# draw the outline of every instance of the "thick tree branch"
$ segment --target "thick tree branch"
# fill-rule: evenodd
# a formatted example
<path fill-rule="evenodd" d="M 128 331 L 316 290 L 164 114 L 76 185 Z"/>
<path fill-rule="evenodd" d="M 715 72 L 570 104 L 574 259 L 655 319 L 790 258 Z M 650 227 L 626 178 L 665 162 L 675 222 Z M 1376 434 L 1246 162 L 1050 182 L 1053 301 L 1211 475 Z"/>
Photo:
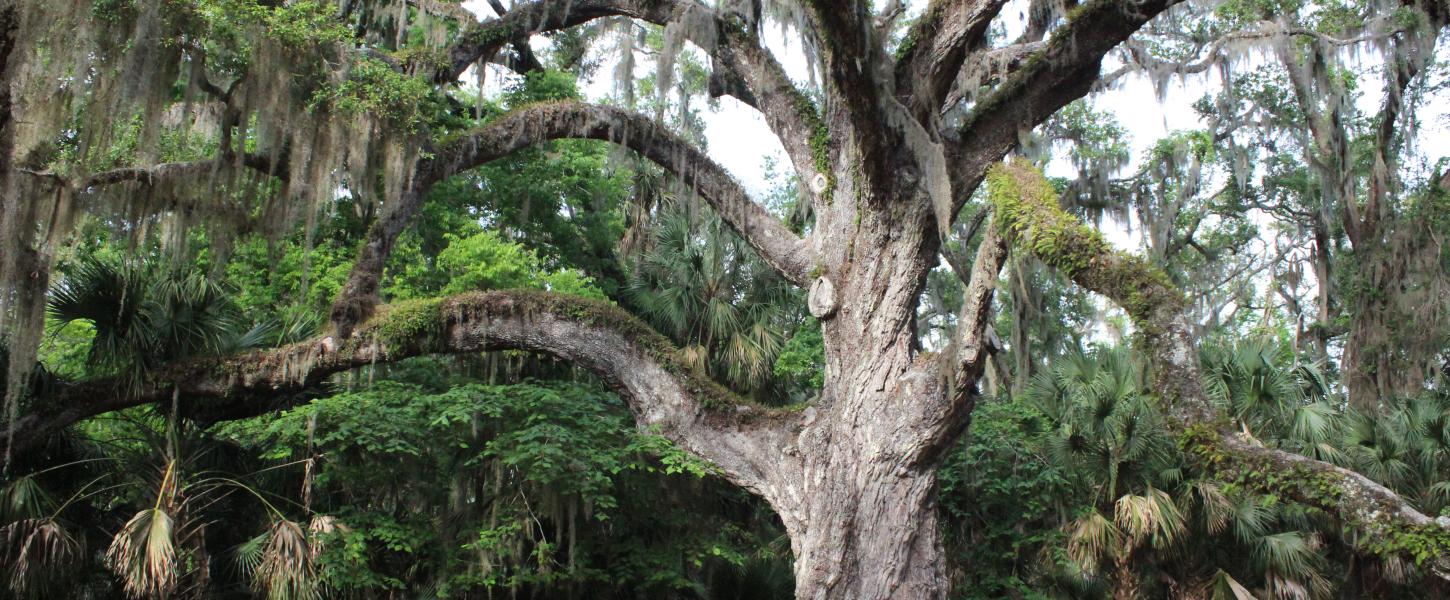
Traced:
<path fill-rule="evenodd" d="M 64 175 L 50 171 L 34 171 L 26 169 L 17 169 L 19 173 L 34 177 L 52 180 L 59 184 L 66 185 L 79 192 L 121 183 L 133 182 L 149 185 L 157 185 L 173 180 L 191 179 L 214 174 L 227 166 L 231 159 L 225 156 L 218 159 L 163 163 L 146 166 L 123 167 L 92 173 L 74 181 Z M 241 165 L 259 173 L 285 181 L 288 177 L 285 154 L 276 160 L 254 153 L 248 153 L 242 156 Z"/>
<path fill-rule="evenodd" d="M 531 47 L 527 35 L 511 41 L 516 57 L 512 66 L 517 72 L 527 72 L 541 69 L 542 65 L 534 54 Z M 489 5 L 499 17 L 505 16 L 508 11 L 499 0 L 489 0 Z"/>
<path fill-rule="evenodd" d="M 1450 521 L 1442 524 L 1418 511 L 1404 498 L 1358 473 L 1285 451 L 1263 447 L 1240 437 L 1203 392 L 1195 343 L 1183 311 L 1185 301 L 1163 273 L 1143 260 L 1114 249 L 1097 231 L 1082 224 L 1059 208 L 1057 195 L 1041 173 L 1027 166 L 1004 164 L 994 168 L 988 179 L 997 222 L 1017 247 L 1027 249 L 1083 287 L 1106 296 L 1128 313 L 1143 337 L 1156 391 L 1180 437 L 1180 444 L 1209 474 L 1270 494 L 1291 499 L 1334 516 L 1358 536 L 1358 546 L 1375 554 L 1400 556 L 1430 568 L 1443 577 L 1450 576 Z"/>
<path fill-rule="evenodd" d="M 734 230 L 756 249 L 764 260 L 797 285 L 808 281 L 810 258 L 805 242 L 748 196 L 738 183 L 699 149 L 647 117 L 623 109 L 572 102 L 538 104 L 506 113 L 476 131 L 459 136 L 433 151 L 435 157 L 421 162 L 412 186 L 390 206 L 369 231 L 348 280 L 332 308 L 332 322 L 339 337 L 347 337 L 352 327 L 370 317 L 384 264 L 396 240 L 420 206 L 428 189 L 435 183 L 527 147 L 557 139 L 594 139 L 612 142 L 632 149 L 670 172 L 701 195 Z"/>
<path fill-rule="evenodd" d="M 848 141 L 855 147 L 851 161 L 861 169 L 856 184 L 867 198 L 884 199 L 890 195 L 890 188 L 901 164 L 900 150 L 921 150 L 921 144 L 911 144 L 908 140 L 928 137 L 934 130 L 921 131 L 922 124 L 911 121 L 909 109 L 898 100 L 889 87 L 883 88 L 882 84 L 893 82 L 892 65 L 884 50 L 884 43 L 873 26 L 868 3 L 858 0 L 809 0 L 807 9 L 819 39 L 829 107 L 833 114 L 822 115 L 827 123 L 843 122 L 854 133 Z"/>
<path fill-rule="evenodd" d="M 476 61 L 495 55 L 507 42 L 529 35 L 567 29 L 602 17 L 623 16 L 662 26 L 678 21 L 684 21 L 683 35 L 711 55 L 715 71 L 712 80 L 716 91 L 733 95 L 761 112 L 774 133 L 780 140 L 803 181 L 810 181 L 825 170 L 824 145 L 811 143 L 823 128 L 817 110 L 790 80 L 781 66 L 759 40 L 753 29 L 695 0 L 538 0 L 517 4 L 501 18 L 473 24 L 448 51 L 450 67 L 439 77 L 448 81 L 455 80 Z"/>
<path fill-rule="evenodd" d="M 962 405 L 969 412 L 968 401 L 985 366 L 990 349 L 987 332 L 990 326 L 989 317 L 996 284 L 1008 250 L 1007 241 L 998 233 L 996 223 L 987 226 L 966 282 L 966 289 L 962 308 L 957 320 L 957 328 L 952 342 L 943 353 L 942 374 L 948 382 L 946 389 L 953 405 Z"/>
<path fill-rule="evenodd" d="M 781 496 L 780 461 L 790 459 L 780 454 L 798 414 L 746 403 L 690 366 L 666 339 L 620 308 L 598 301 L 531 291 L 474 292 L 444 299 L 412 301 L 384 308 L 351 339 L 339 342 L 328 336 L 271 350 L 226 358 L 192 360 L 168 365 L 137 386 L 106 379 L 68 385 L 36 402 L 55 410 L 26 414 L 16 423 L 16 449 L 36 446 L 59 429 L 88 417 L 146 404 L 168 405 L 175 393 L 185 414 L 208 421 L 246 417 L 277 409 L 275 398 L 316 387 L 330 376 L 359 367 L 431 354 L 466 353 L 518 349 L 559 357 L 593 371 L 626 400 L 641 430 L 655 431 L 720 467 L 729 479 L 768 498 Z"/>
<path fill-rule="evenodd" d="M 1008 45 L 976 53 L 967 58 L 953 85 L 939 108 L 944 114 L 970 98 L 982 86 L 996 83 L 1020 70 L 1035 53 L 1043 49 L 1047 43 L 1040 41 L 1033 41 Z"/>
<path fill-rule="evenodd" d="M 935 0 L 911 27 L 898 51 L 895 73 L 897 95 L 919 121 L 925 124 L 934 122 L 935 112 L 942 103 L 971 51 L 984 45 L 988 26 L 1006 4 L 1006 0 Z"/>
<path fill-rule="evenodd" d="M 952 188 L 956 197 L 951 214 L 955 214 L 981 181 L 987 170 L 1017 143 L 1019 134 L 1036 126 L 1062 107 L 1086 94 L 1098 78 L 1102 57 L 1127 38 L 1149 20 L 1182 0 L 1095 0 L 1076 10 L 1069 21 L 1055 30 L 1044 47 L 1028 58 L 1019 71 L 981 99 L 959 129 L 948 133 L 948 161 L 954 165 Z"/>
<path fill-rule="evenodd" d="M 646 116 L 619 108 L 568 102 L 538 104 L 504 115 L 475 132 L 453 141 L 437 152 L 437 158 L 423 167 L 426 180 L 438 180 L 473 168 L 519 149 L 550 140 L 571 138 L 609 141 L 631 149 L 662 167 L 699 193 L 706 202 L 772 266 L 794 283 L 803 284 L 809 281 L 810 259 L 803 240 L 751 198 L 726 171 L 695 146 Z"/>

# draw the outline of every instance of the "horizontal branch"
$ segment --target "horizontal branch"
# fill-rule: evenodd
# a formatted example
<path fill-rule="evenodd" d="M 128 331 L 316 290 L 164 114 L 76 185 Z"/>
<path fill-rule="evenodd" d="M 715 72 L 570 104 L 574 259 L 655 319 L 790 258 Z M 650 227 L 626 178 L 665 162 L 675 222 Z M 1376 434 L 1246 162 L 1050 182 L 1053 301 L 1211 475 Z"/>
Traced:
<path fill-rule="evenodd" d="M 123 183 L 140 183 L 146 185 L 154 185 L 177 179 L 190 179 L 216 173 L 226 166 L 227 158 L 164 163 L 146 166 L 123 167 L 92 173 L 75 181 L 64 175 L 50 171 L 35 171 L 18 168 L 19 172 L 33 177 L 52 180 L 56 183 L 68 186 L 77 191 L 83 192 L 96 188 Z M 285 158 L 275 161 L 261 155 L 249 153 L 242 156 L 241 166 L 286 181 Z"/>
<path fill-rule="evenodd" d="M 59 429 L 85 418 L 136 406 L 170 403 L 174 394 L 183 412 L 213 421 L 251 416 L 278 409 L 274 399 L 311 390 L 334 374 L 365 366 L 432 354 L 465 353 L 518 349 L 554 356 L 593 371 L 626 400 L 641 429 L 655 431 L 720 467 L 730 480 L 763 494 L 775 494 L 770 473 L 797 413 L 753 405 L 740 399 L 689 365 L 666 339 L 618 307 L 599 301 L 532 291 L 474 292 L 444 299 L 410 301 L 383 308 L 350 339 L 339 342 L 327 336 L 271 350 L 223 358 L 195 359 L 161 367 L 138 386 L 111 379 L 65 385 L 52 395 L 35 399 L 38 405 L 57 408 L 51 412 L 26 414 L 14 426 L 16 450 L 36 446 Z"/>
<path fill-rule="evenodd" d="M 574 102 L 546 102 L 513 110 L 474 130 L 458 134 L 431 151 L 433 157 L 419 162 L 418 174 L 400 198 L 394 199 L 367 234 L 350 274 L 331 310 L 331 320 L 337 336 L 347 338 L 354 326 L 368 318 L 376 301 L 383 268 L 396 240 L 419 209 L 429 188 L 438 182 L 525 148 L 558 139 L 592 139 L 612 142 L 631 149 L 665 169 L 693 189 L 772 266 L 792 282 L 803 285 L 808 280 L 810 259 L 806 243 L 766 210 L 752 200 L 736 180 L 698 148 L 646 116 L 619 108 Z"/>
<path fill-rule="evenodd" d="M 1404 498 L 1361 474 L 1293 453 L 1259 446 L 1241 437 L 1203 391 L 1195 343 L 1183 312 L 1184 300 L 1162 272 L 1141 259 L 1116 250 L 1099 233 L 1060 209 L 1056 193 L 1040 172 L 1027 166 L 1002 164 L 987 176 L 996 218 L 1015 246 L 1029 251 L 1083 287 L 1107 297 L 1126 311 L 1141 333 L 1153 380 L 1153 389 L 1165 406 L 1185 451 L 1211 475 L 1269 494 L 1285 497 L 1338 517 L 1344 526 L 1358 535 L 1360 547 L 1376 554 L 1400 556 L 1433 569 L 1439 576 L 1450 578 L 1450 522 L 1442 524 L 1418 511 Z"/>

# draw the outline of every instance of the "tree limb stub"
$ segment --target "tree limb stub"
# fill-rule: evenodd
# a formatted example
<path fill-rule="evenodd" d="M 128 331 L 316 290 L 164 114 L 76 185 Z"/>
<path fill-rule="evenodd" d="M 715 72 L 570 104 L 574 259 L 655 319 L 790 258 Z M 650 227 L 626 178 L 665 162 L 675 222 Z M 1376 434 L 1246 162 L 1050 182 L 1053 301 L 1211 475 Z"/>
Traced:
<path fill-rule="evenodd" d="M 202 420 L 216 421 L 252 416 L 280 408 L 272 399 L 316 387 L 331 375 L 364 366 L 426 355 L 521 349 L 554 356 L 593 371 L 626 400 L 641 429 L 655 431 L 720 467 L 731 481 L 770 497 L 772 471 L 779 473 L 780 452 L 799 415 L 795 411 L 765 407 L 742 400 L 687 363 L 668 340 L 623 310 L 606 302 L 534 291 L 515 290 L 467 293 L 447 298 L 416 300 L 385 306 L 347 341 L 324 337 L 274 349 L 229 357 L 193 359 L 162 366 L 137 386 L 114 379 L 91 380 L 62 386 L 54 394 L 39 399 L 44 406 L 57 408 L 29 413 L 17 421 L 15 448 L 32 447 L 60 428 L 89 417 L 135 406 L 170 402 L 174 392 L 181 398 L 183 411 Z"/>
<path fill-rule="evenodd" d="M 1401 556 L 1431 569 L 1439 577 L 1450 579 L 1450 519 L 1436 520 L 1420 512 L 1398 494 L 1360 474 L 1290 452 L 1263 447 L 1241 438 L 1209 401 L 1202 388 L 1196 349 L 1182 312 L 1185 301 L 1163 273 L 1143 260 L 1114 249 L 1098 232 L 1060 210 L 1056 192 L 1038 170 L 1022 164 L 1000 164 L 990 171 L 987 178 L 997 220 L 1014 245 L 1035 255 L 1083 287 L 1107 297 L 1127 312 L 1142 333 L 1156 391 L 1178 432 L 1181 446 L 1199 465 L 1217 477 L 1266 493 L 1291 499 L 1335 516 L 1358 537 L 1357 546 L 1374 554 Z"/>

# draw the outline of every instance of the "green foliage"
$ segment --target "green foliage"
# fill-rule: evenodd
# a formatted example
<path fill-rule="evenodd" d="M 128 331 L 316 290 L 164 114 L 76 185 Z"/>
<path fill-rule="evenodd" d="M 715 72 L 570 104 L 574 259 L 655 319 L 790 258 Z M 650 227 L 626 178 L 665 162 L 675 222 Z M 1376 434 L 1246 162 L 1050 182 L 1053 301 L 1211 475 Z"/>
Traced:
<path fill-rule="evenodd" d="M 243 10 L 252 10 L 260 19 L 268 36 L 287 46 L 298 48 L 314 47 L 326 44 L 350 41 L 353 37 L 352 30 L 336 18 L 336 8 L 329 3 L 316 0 L 307 0 L 282 4 L 274 10 L 263 10 L 260 5 L 230 0 L 201 0 L 201 6 L 222 4 L 241 5 Z"/>
<path fill-rule="evenodd" d="M 233 299 L 243 312 L 255 321 L 276 313 L 280 307 L 297 307 L 313 313 L 325 310 L 341 289 L 353 265 L 353 252 L 344 239 L 327 239 L 309 248 L 299 235 L 274 243 L 254 237 L 241 240 L 225 266 L 225 277 L 237 288 Z"/>
<path fill-rule="evenodd" d="M 48 302 L 48 314 L 62 332 L 73 323 L 87 323 L 93 329 L 85 362 L 88 372 L 123 375 L 130 383 L 139 383 L 145 375 L 166 362 L 185 357 L 223 354 L 265 343 L 244 322 L 225 288 L 197 270 L 178 267 L 163 267 L 91 255 L 64 267 Z"/>
<path fill-rule="evenodd" d="M 999 598 L 1018 594 L 1030 598 L 1043 597 L 1030 574 L 1040 551 L 1061 539 L 1053 527 L 1058 515 L 1071 512 L 1081 500 L 1068 495 L 1067 470 L 1031 449 L 1047 424 L 1041 414 L 1022 403 L 994 400 L 980 405 L 974 413 L 973 426 L 961 449 L 950 454 L 939 472 L 945 541 L 950 563 L 972 566 L 952 572 L 959 598 Z"/>
<path fill-rule="evenodd" d="M 787 341 L 776 358 L 773 369 L 775 375 L 788 385 L 801 387 L 807 390 L 819 390 L 824 383 L 825 360 L 824 353 L 824 343 L 819 323 L 813 318 L 808 317 Z"/>
<path fill-rule="evenodd" d="M 422 296 L 450 295 L 470 291 L 497 289 L 544 289 L 560 293 L 599 299 L 605 298 L 592 279 L 576 269 L 544 270 L 543 262 L 538 254 L 522 245 L 506 240 L 497 231 L 479 231 L 467 237 L 446 233 L 442 236 L 447 245 L 429 261 L 403 261 L 399 268 L 395 268 L 386 289 L 393 298 L 410 299 Z"/>
<path fill-rule="evenodd" d="M 503 289 L 535 286 L 539 266 L 537 256 L 520 245 L 504 241 L 497 232 L 485 231 L 466 238 L 445 235 L 450 244 L 437 256 L 437 266 L 448 283 L 441 292 L 448 294 L 484 289 Z"/>
<path fill-rule="evenodd" d="M 706 480 L 714 471 L 658 436 L 637 434 L 621 401 L 592 384 L 536 381 L 509 385 L 464 384 L 440 389 L 383 381 L 365 390 L 326 397 L 274 417 L 227 425 L 222 434 L 282 462 L 316 457 L 312 494 L 337 520 L 318 560 L 318 574 L 333 588 L 354 593 L 406 592 L 436 586 L 443 597 L 464 597 L 490 591 L 562 590 L 585 584 L 650 594 L 697 587 L 694 573 L 703 566 L 742 564 L 760 542 L 757 534 L 737 527 L 713 528 L 675 507 L 644 508 L 663 487 L 688 495 L 703 486 L 718 495 L 721 484 Z M 470 499 L 456 495 L 460 485 L 478 495 Z M 392 509 L 399 500 L 413 508 L 402 513 Z M 675 531 L 675 538 L 656 538 L 656 531 Z"/>
<path fill-rule="evenodd" d="M 335 88 L 320 90 L 313 95 L 311 103 L 314 108 L 325 106 L 339 115 L 352 115 L 369 114 L 403 131 L 416 132 L 424 128 L 431 113 L 427 101 L 434 93 L 433 87 L 426 79 L 401 73 L 386 62 L 374 59 L 360 59 L 353 64 L 345 80 Z"/>

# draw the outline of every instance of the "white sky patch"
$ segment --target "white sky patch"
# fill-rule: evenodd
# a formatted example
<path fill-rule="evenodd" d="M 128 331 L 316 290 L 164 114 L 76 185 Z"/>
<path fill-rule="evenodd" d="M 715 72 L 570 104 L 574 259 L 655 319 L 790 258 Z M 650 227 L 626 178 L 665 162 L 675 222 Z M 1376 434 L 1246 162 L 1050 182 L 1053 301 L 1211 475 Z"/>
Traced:
<path fill-rule="evenodd" d="M 1169 84 L 1161 100 L 1146 76 L 1126 76 L 1117 88 L 1096 94 L 1089 100 L 1094 106 L 1115 116 L 1128 134 L 1132 155 L 1124 174 L 1136 170 L 1146 152 L 1156 141 L 1173 131 L 1201 129 L 1207 125 L 1195 113 L 1191 104 L 1203 96 L 1220 88 L 1216 73 L 1180 78 Z M 779 164 L 785 164 L 783 147 L 758 112 L 731 97 L 720 98 L 717 109 L 702 109 L 709 156 L 740 180 L 747 191 L 757 196 L 763 195 L 772 182 L 766 180 L 765 162 L 772 158 Z M 768 48 L 793 80 L 799 84 L 809 80 L 808 66 L 799 39 L 773 22 L 763 26 L 763 38 Z M 1430 102 L 1419 115 L 1421 130 L 1416 142 L 1421 150 L 1433 158 L 1450 154 L 1450 104 Z M 1028 0 L 1014 0 L 1003 10 L 998 27 L 1008 40 L 1023 31 Z M 613 92 L 612 64 L 606 64 L 581 86 L 586 97 L 595 101 L 608 96 Z M 488 67 L 484 94 L 495 95 L 518 76 L 496 65 Z M 1360 109 L 1371 115 L 1378 111 L 1380 80 L 1363 82 Z M 463 6 L 485 20 L 496 17 L 486 0 L 465 0 Z M 1047 166 L 1049 175 L 1074 176 L 1076 171 L 1061 155 Z M 642 53 L 637 58 L 636 76 L 651 74 L 655 68 L 654 60 Z M 1268 62 L 1261 56 L 1238 62 L 1235 68 L 1243 72 Z M 908 0 L 904 19 L 912 19 L 922 11 L 923 0 Z M 1360 67 L 1377 67 L 1380 59 L 1364 52 Z M 548 40 L 537 35 L 532 42 L 539 51 L 547 47 Z M 1104 68 L 1105 72 L 1118 66 L 1110 59 Z M 472 71 L 463 80 L 472 80 Z"/>

